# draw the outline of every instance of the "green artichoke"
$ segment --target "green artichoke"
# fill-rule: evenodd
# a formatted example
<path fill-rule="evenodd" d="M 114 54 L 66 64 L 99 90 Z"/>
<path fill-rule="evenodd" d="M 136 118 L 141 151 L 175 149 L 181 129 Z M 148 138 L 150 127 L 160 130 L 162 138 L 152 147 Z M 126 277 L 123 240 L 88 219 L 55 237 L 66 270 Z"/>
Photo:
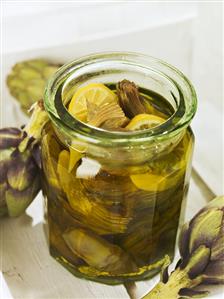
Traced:
<path fill-rule="evenodd" d="M 37 101 L 42 99 L 46 83 L 49 78 L 56 72 L 60 65 L 55 65 L 41 59 L 36 59 L 32 60 L 29 60 L 17 63 L 13 67 L 11 72 L 7 78 L 7 85 L 12 96 L 16 98 L 19 102 L 23 111 L 27 114 L 29 109 L 33 103 Z"/>
<path fill-rule="evenodd" d="M 48 119 L 46 113 L 43 109 L 42 101 L 35 105 L 33 113 L 29 123 L 23 129 L 11 128 L 6 128 L 0 129 L 0 216 L 8 215 L 12 217 L 22 214 L 38 193 L 40 189 L 40 169 L 41 165 L 39 143 L 41 135 L 41 129 Z"/>
<path fill-rule="evenodd" d="M 224 240 L 224 195 L 216 198 L 204 208 L 198 212 L 194 218 L 189 223 L 185 224 L 181 232 L 179 240 L 179 247 L 181 258 L 177 264 L 175 269 L 169 276 L 168 272 L 169 260 L 164 267 L 161 274 L 161 281 L 155 286 L 153 290 L 143 297 L 145 299 L 167 299 L 190 298 L 197 298 L 206 296 L 209 292 L 202 289 L 214 284 L 224 284 L 224 252 L 223 248 Z"/>

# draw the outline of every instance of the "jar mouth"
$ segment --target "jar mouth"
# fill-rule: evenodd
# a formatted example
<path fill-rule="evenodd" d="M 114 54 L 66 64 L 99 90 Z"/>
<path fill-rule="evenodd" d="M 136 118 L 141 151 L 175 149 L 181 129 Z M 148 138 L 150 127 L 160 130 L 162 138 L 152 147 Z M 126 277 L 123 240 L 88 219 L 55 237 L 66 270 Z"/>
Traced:
<path fill-rule="evenodd" d="M 147 55 L 130 52 L 106 52 L 85 56 L 80 58 L 62 66 L 52 77 L 49 81 L 45 89 L 44 100 L 45 108 L 48 113 L 50 118 L 55 126 L 71 137 L 78 138 L 89 143 L 97 144 L 101 143 L 112 146 L 124 144 L 128 142 L 135 143 L 140 143 L 152 140 L 156 138 L 163 138 L 170 137 L 177 134 L 189 125 L 196 111 L 197 105 L 197 99 L 195 91 L 191 83 L 184 74 L 174 67 L 159 59 Z M 106 74 L 106 69 L 104 72 L 103 67 L 107 68 L 108 74 L 119 73 L 119 66 L 125 69 L 129 67 L 138 69 L 139 76 L 142 75 L 142 80 L 146 80 L 147 76 L 151 71 L 168 82 L 175 90 L 175 94 L 170 89 L 170 95 L 176 103 L 176 108 L 174 113 L 163 123 L 153 128 L 139 131 L 110 131 L 88 125 L 88 124 L 80 121 L 72 116 L 68 111 L 63 100 L 63 93 L 65 86 L 71 84 L 71 77 L 76 84 L 81 79 L 91 77 L 91 72 L 96 79 L 99 74 Z M 96 69 L 100 64 L 101 72 Z M 136 83 L 141 88 L 141 84 Z"/>

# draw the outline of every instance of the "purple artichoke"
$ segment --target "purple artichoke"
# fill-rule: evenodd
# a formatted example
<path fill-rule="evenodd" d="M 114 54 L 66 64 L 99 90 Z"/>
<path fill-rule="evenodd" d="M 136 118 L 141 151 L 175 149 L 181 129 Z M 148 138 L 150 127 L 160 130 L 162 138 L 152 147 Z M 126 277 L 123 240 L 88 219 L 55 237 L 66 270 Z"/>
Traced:
<path fill-rule="evenodd" d="M 8 215 L 12 217 L 22 214 L 38 193 L 40 189 L 40 157 L 39 142 L 41 135 L 41 131 L 47 120 L 47 115 L 43 108 L 42 102 L 38 102 L 35 106 L 29 123 L 23 129 L 11 128 L 6 128 L 0 129 L 0 216 Z"/>
<path fill-rule="evenodd" d="M 177 264 L 175 270 L 169 275 L 168 270 L 169 262 L 169 258 L 167 258 L 168 262 L 164 267 L 161 274 L 161 281 L 155 286 L 153 290 L 143 297 L 145 299 L 167 299 L 190 298 L 197 298 L 206 296 L 209 293 L 207 289 L 209 285 L 220 284 L 224 284 L 224 252 L 223 248 L 224 240 L 224 195 L 216 198 L 205 207 L 198 212 L 190 222 L 184 225 L 179 238 L 179 247 L 181 258 Z"/>

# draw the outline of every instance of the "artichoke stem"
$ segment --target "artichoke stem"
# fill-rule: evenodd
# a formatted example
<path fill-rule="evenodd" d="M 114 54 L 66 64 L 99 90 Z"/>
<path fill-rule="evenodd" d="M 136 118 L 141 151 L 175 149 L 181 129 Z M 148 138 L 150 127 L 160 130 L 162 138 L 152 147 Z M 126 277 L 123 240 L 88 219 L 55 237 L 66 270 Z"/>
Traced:
<path fill-rule="evenodd" d="M 23 130 L 27 135 L 19 145 L 19 151 L 22 152 L 26 149 L 29 142 L 30 138 L 33 138 L 35 143 L 39 141 L 41 137 L 41 133 L 43 128 L 49 119 L 47 114 L 45 110 L 44 109 L 43 101 L 38 101 L 31 107 L 32 113 L 31 117 L 28 123 Z"/>
<path fill-rule="evenodd" d="M 202 281 L 202 277 L 198 277 L 192 281 L 189 277 L 185 269 L 181 270 L 179 268 L 176 270 L 171 274 L 167 283 L 160 282 L 146 295 L 141 299 L 178 299 L 182 297 L 179 295 L 179 291 L 184 288 L 192 288 L 192 287 L 197 285 Z"/>

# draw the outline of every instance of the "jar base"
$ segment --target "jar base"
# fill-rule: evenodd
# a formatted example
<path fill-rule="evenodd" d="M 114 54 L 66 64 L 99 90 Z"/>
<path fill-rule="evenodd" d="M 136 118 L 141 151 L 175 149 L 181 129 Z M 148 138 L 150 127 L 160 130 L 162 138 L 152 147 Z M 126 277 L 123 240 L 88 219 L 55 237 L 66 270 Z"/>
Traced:
<path fill-rule="evenodd" d="M 143 273 L 138 275 L 133 274 L 121 276 L 109 276 L 111 277 L 100 275 L 102 276 L 91 276 L 81 272 L 73 265 L 63 257 L 53 248 L 51 248 L 50 251 L 51 256 L 65 268 L 71 273 L 75 276 L 79 278 L 88 280 L 104 284 L 111 285 L 116 285 L 123 284 L 127 282 L 142 281 L 151 279 L 153 277 L 159 273 L 164 262 L 164 258 L 149 266 L 152 269 L 147 270 Z M 173 257 L 170 257 L 171 261 L 173 260 Z"/>

